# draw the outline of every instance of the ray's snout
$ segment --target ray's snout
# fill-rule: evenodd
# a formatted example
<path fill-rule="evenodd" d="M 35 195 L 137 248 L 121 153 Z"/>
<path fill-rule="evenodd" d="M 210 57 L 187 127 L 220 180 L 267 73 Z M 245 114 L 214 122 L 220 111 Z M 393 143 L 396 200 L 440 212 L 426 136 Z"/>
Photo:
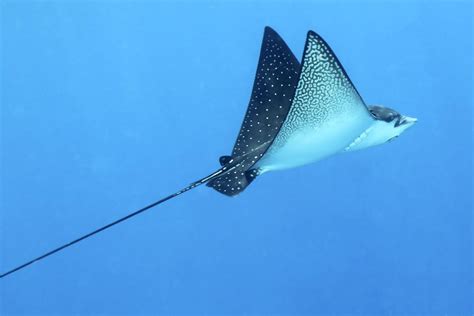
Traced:
<path fill-rule="evenodd" d="M 411 125 L 415 124 L 418 120 L 419 119 L 415 118 L 406 116 L 404 118 L 405 124 L 409 124 Z"/>
<path fill-rule="evenodd" d="M 397 123 L 396 121 L 395 127 L 402 126 L 405 128 L 411 127 L 413 125 L 419 120 L 416 118 L 405 116 L 401 116 Z"/>

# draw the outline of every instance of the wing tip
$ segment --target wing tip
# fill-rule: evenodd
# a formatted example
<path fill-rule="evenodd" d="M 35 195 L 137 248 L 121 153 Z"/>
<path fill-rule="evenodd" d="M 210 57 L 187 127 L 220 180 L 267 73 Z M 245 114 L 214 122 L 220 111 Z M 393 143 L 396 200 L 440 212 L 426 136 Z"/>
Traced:
<path fill-rule="evenodd" d="M 272 33 L 276 33 L 276 32 L 273 28 L 269 26 L 265 26 L 264 28 L 264 32 L 266 33 L 268 32 Z"/>
<path fill-rule="evenodd" d="M 267 41 L 271 39 L 280 40 L 282 40 L 280 35 L 271 27 L 269 26 L 265 26 L 264 31 L 264 38 L 263 42 Z"/>
<path fill-rule="evenodd" d="M 322 40 L 322 37 L 316 32 L 312 30 L 309 30 L 307 33 L 307 38 L 311 38 L 310 37 Z"/>

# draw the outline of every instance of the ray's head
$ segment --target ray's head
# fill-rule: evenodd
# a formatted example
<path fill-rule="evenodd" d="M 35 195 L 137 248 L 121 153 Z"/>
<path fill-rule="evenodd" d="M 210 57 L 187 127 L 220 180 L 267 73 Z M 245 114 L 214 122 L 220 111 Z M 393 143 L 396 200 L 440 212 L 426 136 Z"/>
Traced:
<path fill-rule="evenodd" d="M 373 145 L 376 145 L 391 141 L 398 137 L 406 130 L 412 126 L 417 122 L 416 118 L 405 116 L 390 108 L 377 105 L 369 106 L 369 110 L 371 114 L 376 121 L 376 124 L 372 132 L 376 138 Z"/>

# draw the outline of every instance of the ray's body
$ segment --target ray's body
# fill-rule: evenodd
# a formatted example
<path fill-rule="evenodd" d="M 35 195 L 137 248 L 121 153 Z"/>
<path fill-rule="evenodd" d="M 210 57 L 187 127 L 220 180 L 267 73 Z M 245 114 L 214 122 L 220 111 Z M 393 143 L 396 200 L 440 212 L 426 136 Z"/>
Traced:
<path fill-rule="evenodd" d="M 114 221 L 4 273 L 0 274 L 2 278 L 135 216 L 200 185 L 205 184 L 230 197 L 239 194 L 260 174 L 270 171 L 291 168 L 311 163 L 338 153 L 356 150 L 384 143 L 400 135 L 404 130 L 413 125 L 416 119 L 403 116 L 391 109 L 379 106 L 367 107 L 352 83 L 335 55 L 321 37 L 312 31 L 308 32 L 301 66 L 288 47 L 278 34 L 270 28 L 266 26 L 262 43 L 258 65 L 250 101 L 238 136 L 230 156 L 222 156 L 219 160 L 222 168 L 207 176 L 166 197 Z"/>

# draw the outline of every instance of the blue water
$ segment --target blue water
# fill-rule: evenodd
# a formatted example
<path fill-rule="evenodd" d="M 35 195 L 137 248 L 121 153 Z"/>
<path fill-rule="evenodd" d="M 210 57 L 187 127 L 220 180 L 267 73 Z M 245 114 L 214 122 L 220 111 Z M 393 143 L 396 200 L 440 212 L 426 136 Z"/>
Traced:
<path fill-rule="evenodd" d="M 419 119 L 418 124 L 387 145 L 335 157 L 301 168 L 263 175 L 236 199 L 227 197 L 203 186 L 0 281 L 1 315 L 274 315 L 472 315 L 473 288 L 472 199 L 472 115 L 473 97 L 472 5 L 468 2 L 309 2 L 265 1 L 202 2 L 4 1 L 1 5 L 1 151 L 2 167 L 0 272 L 6 270 L 179 189 L 218 168 L 218 156 L 230 153 L 249 99 L 264 25 L 275 27 L 300 59 L 307 30 L 312 29 L 322 35 L 334 50 L 367 103 L 382 104 Z"/>

